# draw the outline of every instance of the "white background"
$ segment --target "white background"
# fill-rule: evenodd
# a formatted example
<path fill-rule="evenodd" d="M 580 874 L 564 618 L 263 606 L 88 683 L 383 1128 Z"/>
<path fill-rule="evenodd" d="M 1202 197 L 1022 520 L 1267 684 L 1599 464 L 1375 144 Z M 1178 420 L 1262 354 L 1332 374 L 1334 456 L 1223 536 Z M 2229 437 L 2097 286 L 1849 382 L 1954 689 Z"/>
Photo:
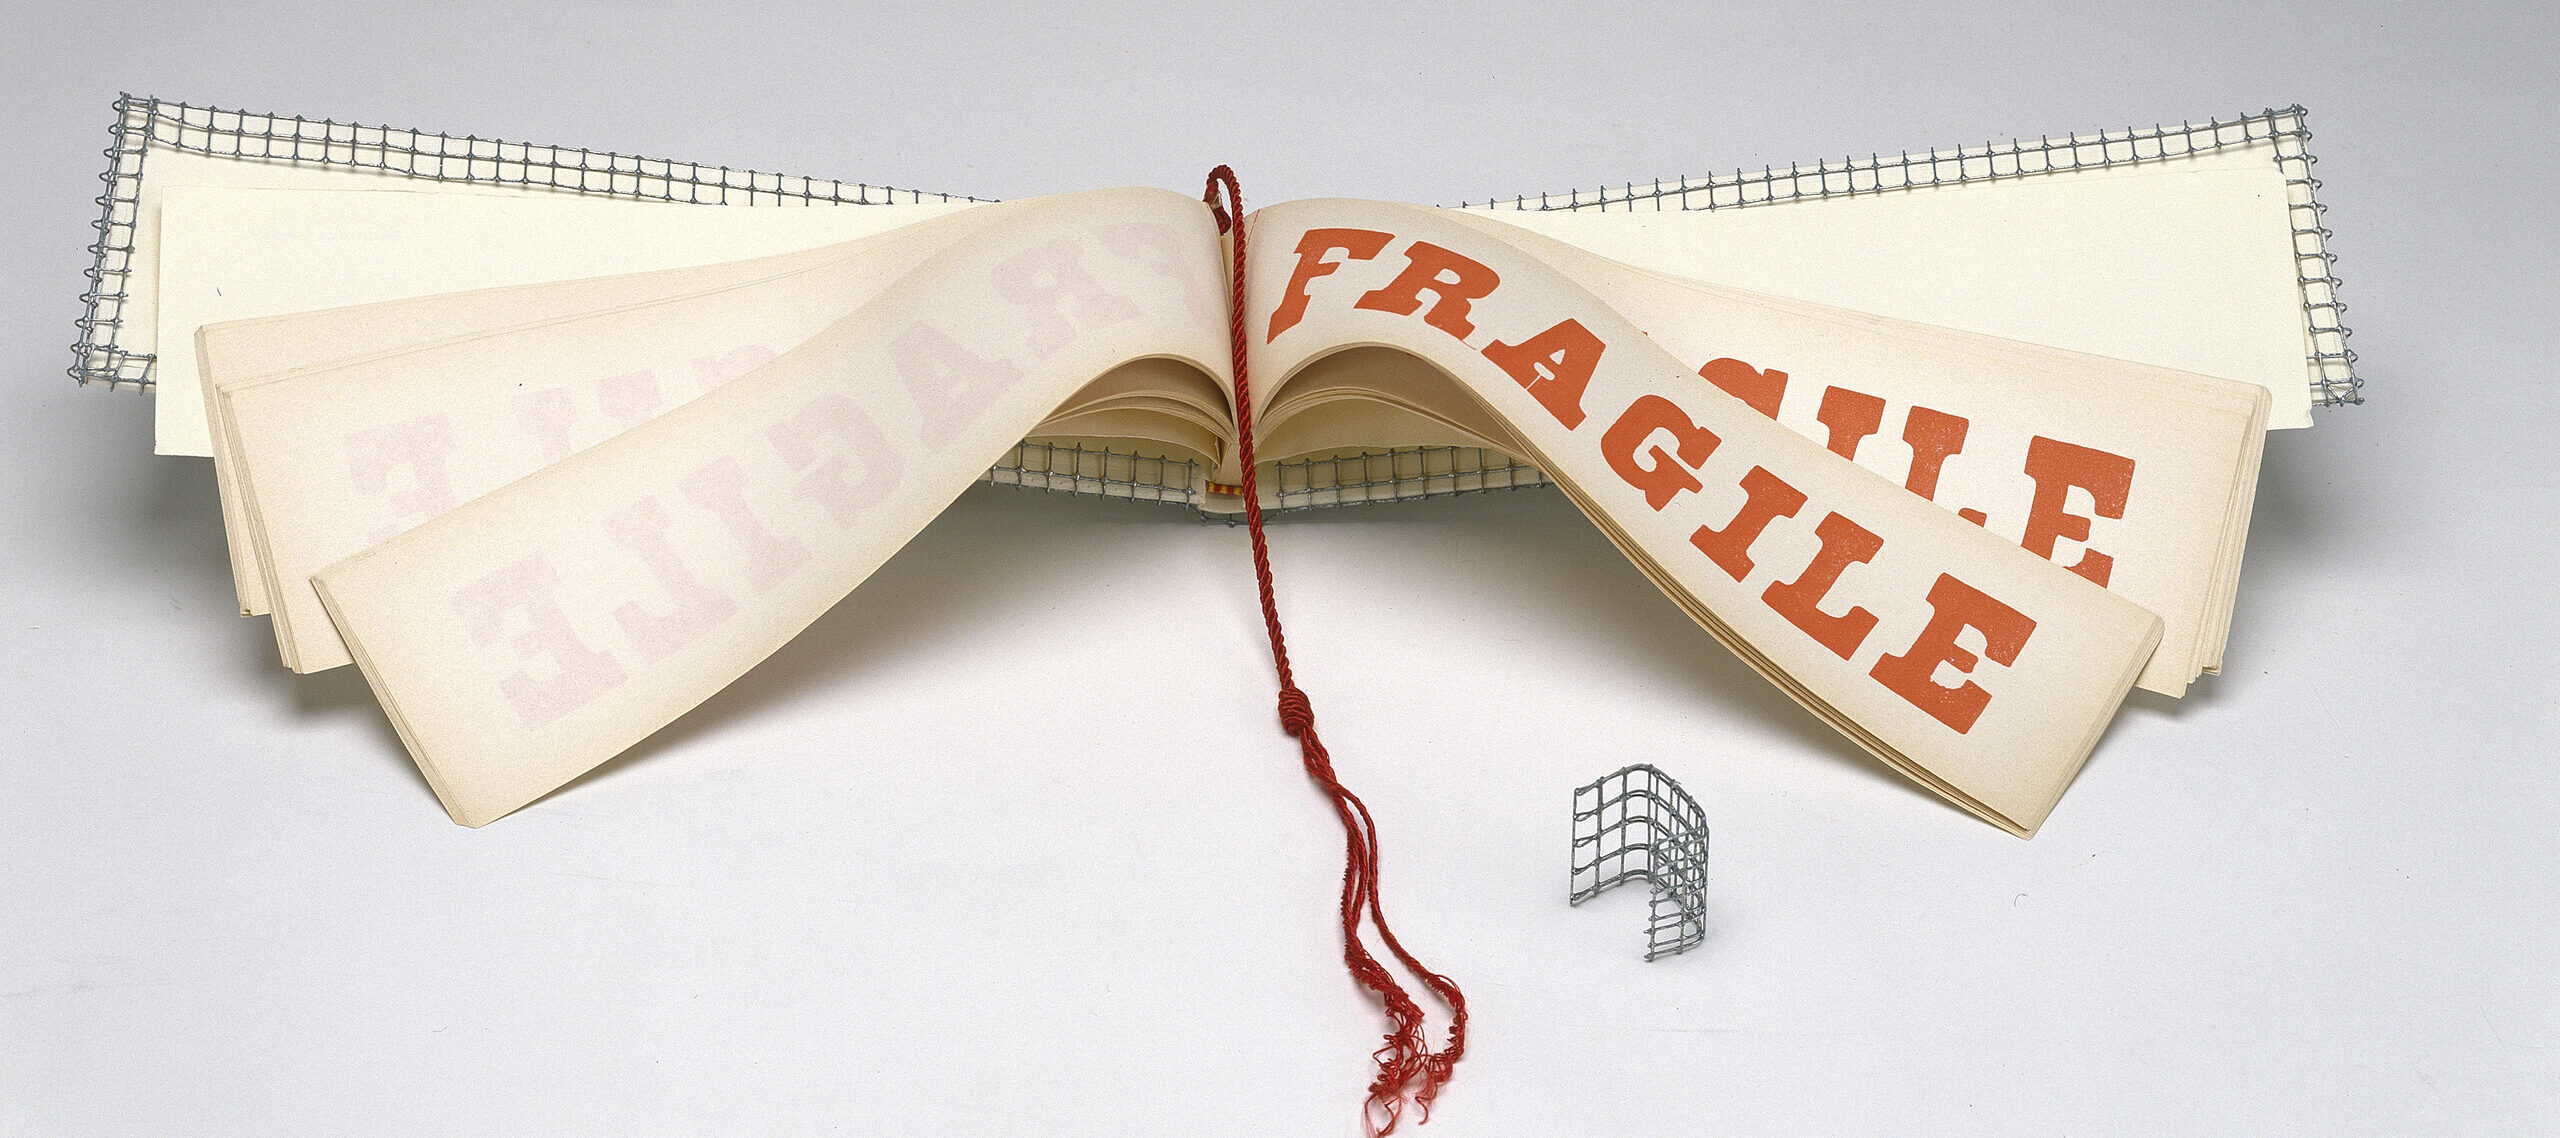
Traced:
<path fill-rule="evenodd" d="M 1328 743 L 1385 828 L 1386 896 L 1404 938 L 1472 998 L 1474 1045 L 1425 1134 L 2512 1134 L 2560 1127 L 2560 778 L 2555 762 L 2552 338 L 2554 18 L 2538 6 L 2264 5 L 1508 6 L 1383 16 L 1319 3 L 1073 10 L 756 10 L 719 4 L 253 6 L 206 13 L 7 0 L 0 37 L 0 819 L 0 1134 L 1349 1134 L 1382 1016 L 1341 971 L 1332 914 L 1340 835 L 1278 731 L 1243 535 L 1166 509 L 981 489 L 763 669 L 601 773 L 479 832 L 448 823 L 352 671 L 296 679 L 275 667 L 264 622 L 234 617 L 208 464 L 150 456 L 148 399 L 74 387 L 64 376 L 115 92 L 1009 197 L 1127 183 L 1190 189 L 1214 163 L 1235 163 L 1252 204 L 1323 193 L 1435 202 L 2306 104 L 2370 402 L 2270 440 L 2226 673 L 2179 702 L 2136 693 L 2039 838 L 2022 843 L 1938 803 L 1825 730 L 1692 627 L 1555 494 L 1529 493 L 1292 517 L 1273 532 L 1284 613 Z M 1570 788 L 1633 761 L 1664 765 L 1703 801 L 1714 823 L 1713 935 L 1686 957 L 1641 964 L 1642 894 L 1564 905 Z"/>

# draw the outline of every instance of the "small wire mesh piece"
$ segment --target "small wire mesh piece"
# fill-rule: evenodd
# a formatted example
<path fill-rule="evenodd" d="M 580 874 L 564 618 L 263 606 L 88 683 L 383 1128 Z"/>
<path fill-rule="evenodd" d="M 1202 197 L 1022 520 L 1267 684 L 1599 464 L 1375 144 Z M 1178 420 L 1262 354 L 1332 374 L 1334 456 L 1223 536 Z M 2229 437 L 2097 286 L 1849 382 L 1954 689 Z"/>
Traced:
<path fill-rule="evenodd" d="M 1645 958 L 1649 961 L 1681 952 L 1705 940 L 1703 909 L 1707 879 L 1709 831 L 1699 805 L 1673 779 L 1649 764 L 1627 766 L 1576 790 L 1574 797 L 1570 904 L 1578 905 L 1625 881 L 1643 879 L 1652 885 Z"/>
<path fill-rule="evenodd" d="M 1006 453 L 983 477 L 987 483 L 1048 491 L 1098 495 L 1148 501 L 1167 501 L 1198 505 L 1203 480 L 1198 463 L 1066 444 L 1025 441 Z"/>
<path fill-rule="evenodd" d="M 2232 147 L 2268 142 L 2286 185 L 2297 280 L 2306 321 L 2308 378 L 2316 404 L 2334 406 L 2362 403 L 2344 312 L 2319 201 L 2304 107 L 2295 105 L 2247 116 L 2055 138 L 2015 139 L 1954 149 L 1860 157 L 1716 174 L 1594 190 L 1488 199 L 1483 207 L 1546 211 L 1713 210 L 1940 186 L 2158 161 Z"/>

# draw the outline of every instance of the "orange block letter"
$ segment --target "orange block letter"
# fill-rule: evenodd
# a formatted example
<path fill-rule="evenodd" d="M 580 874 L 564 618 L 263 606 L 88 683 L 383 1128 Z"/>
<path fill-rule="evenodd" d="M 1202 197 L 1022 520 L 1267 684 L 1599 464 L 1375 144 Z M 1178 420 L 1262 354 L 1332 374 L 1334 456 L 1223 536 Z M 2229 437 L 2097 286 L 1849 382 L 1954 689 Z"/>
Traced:
<path fill-rule="evenodd" d="M 1755 465 L 1740 482 L 1748 497 L 1732 520 L 1722 530 L 1701 526 L 1690 537 L 1691 543 L 1705 553 L 1738 582 L 1746 578 L 1755 566 L 1748 550 L 1774 518 L 1793 516 L 1807 501 L 1806 495 L 1764 468 Z"/>
<path fill-rule="evenodd" d="M 2051 560 L 2057 536 L 2085 542 L 2090 538 L 2091 518 L 2066 512 L 2068 489 L 2077 485 L 2093 495 L 2096 516 L 2122 519 L 2135 466 L 2133 459 L 2036 435 L 2031 441 L 2024 470 L 2037 483 L 2021 543 L 2028 551 Z M 2070 570 L 2099 585 L 2106 585 L 2111 575 L 2112 557 L 2090 548 Z"/>
<path fill-rule="evenodd" d="M 1344 252 L 1350 260 L 1366 260 L 1375 258 L 1392 239 L 1391 234 L 1367 230 L 1340 228 L 1320 228 L 1307 230 L 1296 247 L 1297 263 L 1288 286 L 1269 320 L 1266 343 L 1302 320 L 1310 300 L 1307 288 L 1311 279 L 1334 273 L 1346 262 L 1324 260 L 1325 254 L 1337 250 Z"/>
<path fill-rule="evenodd" d="M 1489 267 L 1457 253 L 1428 242 L 1416 241 L 1405 251 L 1409 264 L 1391 283 L 1358 298 L 1353 307 L 1410 316 L 1421 307 L 1421 293 L 1427 289 L 1437 296 L 1423 320 L 1463 342 L 1475 329 L 1468 317 L 1471 302 L 1489 295 L 1499 284 L 1499 276 Z"/>
<path fill-rule="evenodd" d="M 1982 633 L 1989 659 L 2005 666 L 2013 663 L 2035 627 L 2035 621 L 1950 575 L 1940 574 L 1927 596 L 1934 613 L 1906 653 L 1881 657 L 1869 673 L 1889 689 L 1960 734 L 1969 732 L 1992 695 L 1970 679 L 1953 688 L 1936 684 L 1934 675 L 1941 664 L 1952 664 L 1959 672 L 1972 673 L 1979 658 L 1956 643 L 1957 635 L 1968 626 Z"/>
<path fill-rule="evenodd" d="M 1968 419 L 1915 405 L 1908 413 L 1902 436 L 1913 452 L 1905 483 L 1905 489 L 1927 499 L 1933 499 L 1945 459 L 1961 450 L 1969 427 Z"/>
<path fill-rule="evenodd" d="M 1586 416 L 1579 403 L 1606 345 L 1576 320 L 1567 319 L 1517 345 L 1495 341 L 1481 352 L 1518 382 L 1566 428 L 1577 428 Z"/>
<path fill-rule="evenodd" d="M 1742 400 L 1754 410 L 1773 420 L 1777 418 L 1787 386 L 1788 373 L 1776 369 L 1760 370 L 1743 361 L 1727 357 L 1713 360 L 1699 368 L 1699 374 L 1724 391 Z"/>
<path fill-rule="evenodd" d="M 1870 561 L 1882 546 L 1880 537 L 1837 512 L 1827 514 L 1815 530 L 1821 546 L 1802 574 L 1794 582 L 1771 584 L 1761 597 L 1768 606 L 1842 659 L 1850 658 L 1879 619 L 1869 610 L 1854 606 L 1837 616 L 1820 611 L 1820 602 L 1849 565 Z"/>
<path fill-rule="evenodd" d="M 1644 491 L 1648 505 L 1658 512 L 1678 493 L 1694 491 L 1703 485 L 1692 473 L 1720 444 L 1720 439 L 1709 430 L 1696 426 L 1678 406 L 1656 394 L 1639 397 L 1602 436 L 1601 451 L 1613 470 L 1631 486 Z M 1650 447 L 1651 465 L 1636 461 L 1636 447 L 1658 432 L 1669 432 L 1677 449 L 1677 461 L 1659 446 Z"/>
<path fill-rule="evenodd" d="M 1835 386 L 1826 389 L 1817 410 L 1817 420 L 1829 428 L 1828 449 L 1842 457 L 1854 460 L 1858 448 L 1864 439 L 1878 431 L 1885 403 L 1883 399 L 1861 392 Z"/>

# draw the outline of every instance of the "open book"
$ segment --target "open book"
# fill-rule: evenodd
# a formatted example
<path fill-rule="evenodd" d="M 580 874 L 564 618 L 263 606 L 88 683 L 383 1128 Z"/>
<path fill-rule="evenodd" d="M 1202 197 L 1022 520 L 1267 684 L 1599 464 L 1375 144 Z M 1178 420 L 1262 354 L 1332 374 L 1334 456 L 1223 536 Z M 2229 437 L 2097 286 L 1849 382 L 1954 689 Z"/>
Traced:
<path fill-rule="evenodd" d="M 1205 207 L 1187 196 L 1126 189 L 1002 204 L 935 202 L 841 210 L 700 210 L 525 194 L 350 192 L 293 165 L 252 164 L 163 181 L 150 220 L 156 318 L 163 449 L 214 455 L 246 612 L 271 612 L 286 662 L 303 671 L 357 662 L 449 811 L 475 826 L 519 807 L 645 737 L 756 664 L 868 575 L 964 488 L 981 477 L 1178 500 L 1215 514 L 1239 508 L 1221 249 Z M 2220 662 L 2264 428 L 2338 392 L 2307 303 L 2294 179 L 2250 127 L 2210 145 L 2017 180 L 1951 178 L 1945 187 L 1762 209 L 1558 214 L 1314 200 L 1259 211 L 1245 302 L 1267 507 L 1553 481 L 1689 615 L 1813 712 L 1910 777 L 2004 828 L 2027 834 L 2045 817 L 2131 685 L 2173 694 Z M 770 256 L 616 275 L 592 250 L 656 245 L 671 265 L 716 247 Z M 1990 264 L 1912 277 L 1950 239 L 2002 251 Z M 1715 183 L 1622 194 L 1601 204 L 1746 190 Z M 322 311 L 294 310 L 441 288 L 464 290 Z M 384 256 L 343 255 L 370 234 Z"/>
<path fill-rule="evenodd" d="M 1182 194 L 1122 189 L 976 207 L 819 250 L 716 266 L 467 293 L 209 326 L 199 334 L 218 467 L 240 510 L 283 639 L 300 667 L 355 661 L 454 817 L 475 825 L 519 807 L 652 733 L 753 666 L 848 592 L 1025 437 L 1203 470 L 1212 502 L 1238 481 L 1226 361 L 1225 268 L 1207 208 Z M 1799 701 L 1890 764 L 1990 821 L 2024 834 L 2041 822 L 2137 677 L 2177 689 L 2218 651 L 2270 397 L 2264 388 L 1766 297 L 1632 269 L 1481 215 L 1378 203 L 1310 201 L 1259 210 L 1245 304 L 1263 454 L 1286 461 L 1398 446 L 1459 445 L 1514 455 L 1551 477 L 1682 608 Z M 1891 410 L 1910 458 L 1891 480 L 1850 460 Z M 1820 441 L 1783 423 L 1787 388 L 1820 384 Z M 2179 615 L 2178 641 L 2164 654 L 2158 611 Z"/>

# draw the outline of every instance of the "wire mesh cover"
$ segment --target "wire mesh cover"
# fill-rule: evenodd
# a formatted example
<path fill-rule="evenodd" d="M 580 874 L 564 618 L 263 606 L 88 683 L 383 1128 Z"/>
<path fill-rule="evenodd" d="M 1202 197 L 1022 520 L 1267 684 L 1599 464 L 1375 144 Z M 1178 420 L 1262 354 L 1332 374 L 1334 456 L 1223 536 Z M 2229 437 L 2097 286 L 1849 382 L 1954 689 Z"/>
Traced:
<path fill-rule="evenodd" d="M 578 149 L 188 105 L 127 94 L 117 99 L 96 231 L 70 374 L 81 384 L 146 391 L 154 385 L 154 356 L 121 345 L 134 258 L 134 235 L 147 152 L 155 148 L 254 162 L 334 166 L 445 183 L 538 188 L 581 195 L 706 204 L 853 205 L 982 199 Z M 1593 210 L 1730 208 L 2146 161 L 2271 140 L 2289 187 L 2297 264 L 2310 336 L 2314 395 L 2325 406 L 2361 402 L 2317 201 L 2300 106 L 2238 119 L 2105 134 L 1796 166 L 1489 203 L 1524 209 Z M 1272 479 L 1275 511 L 1545 486 L 1543 473 L 1496 451 L 1437 446 L 1279 463 Z M 1027 441 L 990 470 L 985 481 L 1001 485 L 1201 505 L 1206 475 L 1195 463 Z"/>
<path fill-rule="evenodd" d="M 2332 256 L 2318 200 L 2304 107 L 2295 105 L 2247 116 L 2072 136 L 1991 142 L 1957 149 L 1869 156 L 1692 177 L 1594 190 L 1487 199 L 1481 206 L 1540 211 L 1606 211 L 1728 209 L 2153 162 L 2225 148 L 2267 143 L 2285 180 L 2296 275 L 2306 320 L 2308 381 L 2316 405 L 2337 406 L 2361 403 L 2362 380 L 2357 376 Z"/>
<path fill-rule="evenodd" d="M 1575 791 L 1570 904 L 1578 905 L 1623 882 L 1642 879 L 1652 886 L 1647 932 L 1647 961 L 1682 952 L 1705 939 L 1703 908 L 1707 880 L 1709 831 L 1699 805 L 1670 777 L 1649 764 L 1625 767 Z"/>

